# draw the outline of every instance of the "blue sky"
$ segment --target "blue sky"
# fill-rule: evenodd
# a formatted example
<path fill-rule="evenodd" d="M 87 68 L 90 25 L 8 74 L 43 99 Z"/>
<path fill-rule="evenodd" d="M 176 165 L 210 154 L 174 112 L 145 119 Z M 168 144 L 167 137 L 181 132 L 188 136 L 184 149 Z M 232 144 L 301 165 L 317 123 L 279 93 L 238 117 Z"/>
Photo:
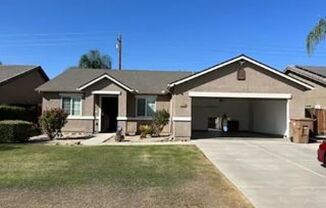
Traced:
<path fill-rule="evenodd" d="M 122 33 L 124 41 L 123 62 L 124 68 L 137 69 L 184 70 L 197 71 L 242 53 L 246 54 L 278 69 L 283 70 L 286 65 L 294 64 L 317 65 L 326 65 L 326 44 L 321 44 L 310 58 L 305 51 L 305 38 L 308 32 L 321 17 L 326 16 L 326 1 L 322 0 L 282 0 L 265 1 L 257 0 L 226 0 L 222 1 L 210 0 L 96 0 L 89 1 L 73 0 L 31 0 L 27 1 L 15 0 L 2 0 L 0 16 L 1 21 L 0 34 L 0 60 L 5 64 L 37 64 L 43 66 L 50 77 L 54 77 L 68 67 L 76 65 L 80 55 L 91 49 L 98 49 L 112 57 L 114 67 L 117 67 L 117 52 L 115 48 L 117 34 Z"/>

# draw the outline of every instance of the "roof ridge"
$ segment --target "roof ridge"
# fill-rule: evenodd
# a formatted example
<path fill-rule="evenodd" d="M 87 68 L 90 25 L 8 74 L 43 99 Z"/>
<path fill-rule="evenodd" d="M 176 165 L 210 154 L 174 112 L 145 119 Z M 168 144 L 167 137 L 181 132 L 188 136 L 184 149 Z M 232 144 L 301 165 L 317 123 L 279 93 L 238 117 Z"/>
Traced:
<path fill-rule="evenodd" d="M 296 65 L 295 65 L 297 69 L 301 70 L 305 72 L 310 73 L 313 75 L 320 76 L 318 77 L 326 78 L 326 76 L 316 72 L 312 71 L 310 70 L 312 69 L 308 69 L 302 66 Z M 326 72 L 326 67 L 325 70 Z"/>
<path fill-rule="evenodd" d="M 315 67 L 313 68 L 317 67 L 321 67 L 326 69 L 326 65 L 296 65 L 294 66 L 303 67 Z"/>
<path fill-rule="evenodd" d="M 0 64 L 0 68 L 11 67 L 27 67 L 36 68 L 41 66 L 39 65 L 25 65 L 11 64 L 2 64 L 1 66 Z"/>
<path fill-rule="evenodd" d="M 98 69 L 86 68 L 74 67 L 71 67 L 66 69 L 67 70 L 94 70 L 99 71 L 116 72 L 149 72 L 172 73 L 192 73 L 192 71 L 190 70 L 181 69 L 179 70 L 165 70 L 147 69 L 125 69 L 121 70 L 117 69 Z"/>

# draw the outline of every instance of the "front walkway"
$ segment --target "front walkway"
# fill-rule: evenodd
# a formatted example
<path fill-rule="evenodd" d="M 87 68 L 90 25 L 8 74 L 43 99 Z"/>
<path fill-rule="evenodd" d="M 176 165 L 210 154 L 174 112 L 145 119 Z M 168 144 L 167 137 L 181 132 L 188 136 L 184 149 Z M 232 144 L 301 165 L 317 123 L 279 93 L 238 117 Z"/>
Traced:
<path fill-rule="evenodd" d="M 238 187 L 253 204 L 256 208 L 293 207 L 326 207 L 326 197 L 324 196 L 326 191 L 326 168 L 322 167 L 316 158 L 316 151 L 319 144 L 298 144 L 288 143 L 278 139 L 262 140 L 253 140 L 245 139 L 231 140 L 225 139 L 202 139 L 191 141 L 196 144 L 214 165 L 231 181 Z"/>
<path fill-rule="evenodd" d="M 94 137 L 91 138 L 83 141 L 80 143 L 83 145 L 101 145 L 107 141 L 111 139 L 115 136 L 115 133 L 98 133 L 100 134 L 95 134 Z"/>

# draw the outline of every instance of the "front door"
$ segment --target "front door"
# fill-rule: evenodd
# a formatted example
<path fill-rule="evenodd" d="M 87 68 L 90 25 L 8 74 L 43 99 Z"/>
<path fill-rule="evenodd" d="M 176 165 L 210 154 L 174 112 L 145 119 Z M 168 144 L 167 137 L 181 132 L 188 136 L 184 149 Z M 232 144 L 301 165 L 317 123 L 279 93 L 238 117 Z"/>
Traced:
<path fill-rule="evenodd" d="M 118 106 L 118 97 L 102 97 L 101 108 L 102 108 L 101 121 L 101 132 L 114 132 L 117 130 L 117 126 Z"/>

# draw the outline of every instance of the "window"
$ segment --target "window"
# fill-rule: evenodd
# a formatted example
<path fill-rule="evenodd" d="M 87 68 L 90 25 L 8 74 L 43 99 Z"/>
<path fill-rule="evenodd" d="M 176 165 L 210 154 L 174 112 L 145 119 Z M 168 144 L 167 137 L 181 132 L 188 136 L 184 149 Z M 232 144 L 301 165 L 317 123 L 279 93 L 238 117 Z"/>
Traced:
<path fill-rule="evenodd" d="M 81 97 L 79 97 L 75 96 L 77 97 L 62 97 L 62 109 L 70 116 L 80 116 L 81 114 Z"/>
<path fill-rule="evenodd" d="M 150 96 L 146 97 L 140 97 L 136 98 L 136 114 L 137 116 L 148 117 L 152 116 L 153 114 L 156 110 L 156 97 Z"/>

